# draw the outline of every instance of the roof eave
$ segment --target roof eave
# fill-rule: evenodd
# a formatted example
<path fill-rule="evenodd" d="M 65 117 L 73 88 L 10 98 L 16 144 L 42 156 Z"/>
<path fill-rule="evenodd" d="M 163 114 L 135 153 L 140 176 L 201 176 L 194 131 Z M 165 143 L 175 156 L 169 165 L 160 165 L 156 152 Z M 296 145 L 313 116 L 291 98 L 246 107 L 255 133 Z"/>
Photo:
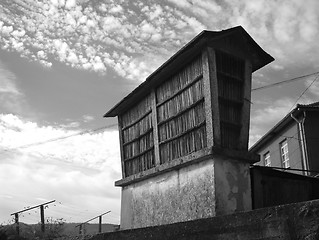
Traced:
<path fill-rule="evenodd" d="M 297 106 L 292 110 L 282 119 L 272 128 L 257 141 L 249 150 L 250 152 L 257 153 L 263 146 L 266 143 L 275 137 L 277 133 L 278 133 L 288 124 L 292 121 L 295 121 L 291 118 L 291 114 L 292 114 L 296 117 L 300 112 L 305 111 L 319 111 L 319 107 L 304 106 L 306 105 L 297 104 Z"/>

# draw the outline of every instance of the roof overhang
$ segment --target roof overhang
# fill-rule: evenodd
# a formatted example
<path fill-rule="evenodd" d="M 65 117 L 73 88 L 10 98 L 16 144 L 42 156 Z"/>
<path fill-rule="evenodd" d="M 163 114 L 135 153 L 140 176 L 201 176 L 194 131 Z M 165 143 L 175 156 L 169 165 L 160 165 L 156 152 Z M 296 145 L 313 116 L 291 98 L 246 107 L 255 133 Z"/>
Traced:
<path fill-rule="evenodd" d="M 203 48 L 213 42 L 229 37 L 240 39 L 240 44 L 246 44 L 245 49 L 248 49 L 248 54 L 252 64 L 252 70 L 253 72 L 268 64 L 274 60 L 274 58 L 264 51 L 240 25 L 239 26 L 225 30 L 219 31 L 208 31 L 204 30 L 182 48 L 163 64 L 155 71 L 141 84 L 105 114 L 104 117 L 114 117 L 119 115 L 124 112 L 135 104 L 148 94 L 150 93 L 150 89 L 157 87 L 159 85 L 180 68 L 186 64 L 185 59 L 191 59 L 201 52 Z"/>

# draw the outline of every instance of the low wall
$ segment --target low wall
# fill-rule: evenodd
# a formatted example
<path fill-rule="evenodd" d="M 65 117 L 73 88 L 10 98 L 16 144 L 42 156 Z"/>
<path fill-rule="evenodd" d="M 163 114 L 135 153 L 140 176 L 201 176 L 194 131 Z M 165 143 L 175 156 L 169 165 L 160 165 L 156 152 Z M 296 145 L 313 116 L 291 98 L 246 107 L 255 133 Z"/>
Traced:
<path fill-rule="evenodd" d="M 319 239 L 319 199 L 314 201 L 304 202 L 267 208 L 217 217 L 196 220 L 166 225 L 151 227 L 128 230 L 124 230 L 116 232 L 100 234 L 94 236 L 89 240 L 120 240 L 124 239 L 137 240 L 161 240 L 165 239 L 182 240 L 204 240 L 208 239 L 227 240 L 267 240 L 273 239 L 290 240 L 315 240 Z"/>

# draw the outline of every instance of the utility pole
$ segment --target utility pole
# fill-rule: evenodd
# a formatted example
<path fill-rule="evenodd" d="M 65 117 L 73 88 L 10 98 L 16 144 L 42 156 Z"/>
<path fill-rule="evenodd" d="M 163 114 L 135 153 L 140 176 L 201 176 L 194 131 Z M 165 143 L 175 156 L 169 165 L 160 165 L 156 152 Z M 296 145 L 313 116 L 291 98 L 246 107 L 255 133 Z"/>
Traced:
<path fill-rule="evenodd" d="M 44 209 L 44 205 L 47 205 L 51 203 L 55 202 L 55 200 L 54 200 L 38 205 L 22 210 L 11 214 L 11 216 L 13 215 L 15 216 L 16 232 L 16 233 L 18 236 L 20 231 L 19 226 L 19 215 L 20 213 L 28 211 L 38 207 L 40 207 L 41 226 L 41 230 L 44 234 L 45 230 Z"/>
<path fill-rule="evenodd" d="M 83 224 L 85 224 L 97 218 L 99 218 L 99 227 L 98 232 L 101 233 L 102 231 L 102 216 L 111 212 L 112 211 L 108 211 L 91 219 L 85 222 L 79 224 L 74 227 L 79 227 L 79 233 L 80 235 L 85 228 L 82 226 L 86 226 Z"/>

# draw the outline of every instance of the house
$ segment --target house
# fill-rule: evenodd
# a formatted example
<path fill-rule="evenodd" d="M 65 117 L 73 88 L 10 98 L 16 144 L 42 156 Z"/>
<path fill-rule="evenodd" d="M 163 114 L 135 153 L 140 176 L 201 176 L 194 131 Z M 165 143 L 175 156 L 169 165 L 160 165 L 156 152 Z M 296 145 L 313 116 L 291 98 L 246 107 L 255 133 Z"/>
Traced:
<path fill-rule="evenodd" d="M 305 175 L 316 176 L 319 172 L 319 101 L 311 104 L 305 105 L 299 104 L 261 138 L 248 150 L 252 153 L 256 153 L 260 155 L 260 162 L 256 163 L 257 165 L 289 169 L 293 169 L 289 171 L 291 172 Z"/>
<path fill-rule="evenodd" d="M 121 209 L 121 229 L 128 229 L 167 224 L 223 215 L 252 209 L 249 165 L 258 161 L 257 155 L 248 153 L 248 137 L 250 117 L 251 81 L 252 73 L 275 60 L 259 46 L 241 26 L 221 31 L 203 31 L 175 54 L 145 80 L 142 84 L 106 113 L 104 117 L 118 117 L 122 170 L 122 178 L 114 184 L 122 188 Z"/>

